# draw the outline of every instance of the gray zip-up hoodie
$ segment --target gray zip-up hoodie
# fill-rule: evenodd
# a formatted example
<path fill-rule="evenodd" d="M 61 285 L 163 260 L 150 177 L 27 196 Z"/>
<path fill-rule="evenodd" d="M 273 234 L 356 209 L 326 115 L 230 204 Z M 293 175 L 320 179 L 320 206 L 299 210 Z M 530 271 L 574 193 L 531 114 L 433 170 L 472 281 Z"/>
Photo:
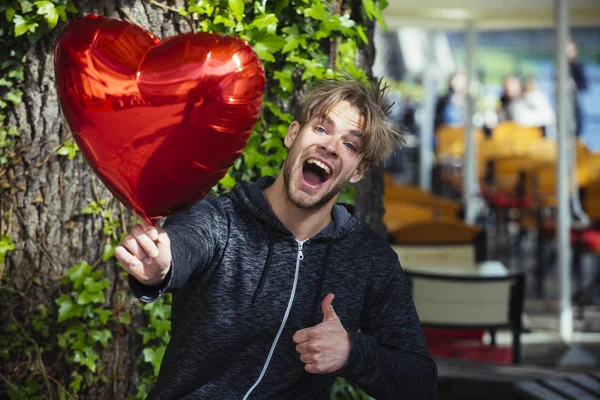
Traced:
<path fill-rule="evenodd" d="M 429 356 L 407 282 L 396 255 L 383 238 L 360 223 L 358 213 L 352 206 L 335 205 L 331 224 L 314 237 L 301 243 L 282 224 L 273 214 L 260 190 L 274 182 L 272 177 L 263 177 L 256 184 L 238 185 L 228 194 L 219 197 L 208 196 L 188 211 L 168 218 L 163 226 L 170 238 L 173 261 L 171 271 L 163 288 L 150 288 L 130 278 L 133 291 L 142 301 L 153 301 L 168 289 L 173 292 L 172 321 L 172 337 L 164 356 L 157 382 L 148 398 L 154 399 L 329 399 L 329 392 L 337 375 L 347 378 L 377 399 L 434 399 L 437 389 L 435 364 Z M 295 331 L 322 323 L 321 301 L 329 293 L 335 293 L 334 310 L 350 334 L 351 350 L 347 366 L 336 374 L 311 374 L 305 371 L 292 339 Z"/>

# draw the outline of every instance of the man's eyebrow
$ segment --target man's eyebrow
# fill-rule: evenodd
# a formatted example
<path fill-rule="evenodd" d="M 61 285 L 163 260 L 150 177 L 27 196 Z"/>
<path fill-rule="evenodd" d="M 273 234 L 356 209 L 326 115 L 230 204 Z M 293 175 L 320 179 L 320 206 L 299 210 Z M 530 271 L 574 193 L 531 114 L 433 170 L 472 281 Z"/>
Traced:
<path fill-rule="evenodd" d="M 336 126 L 335 122 L 333 120 L 330 116 L 326 115 L 323 115 L 318 118 L 319 122 L 334 126 Z M 349 133 L 354 136 L 356 136 L 360 138 L 364 136 L 364 132 L 360 130 L 350 130 Z"/>

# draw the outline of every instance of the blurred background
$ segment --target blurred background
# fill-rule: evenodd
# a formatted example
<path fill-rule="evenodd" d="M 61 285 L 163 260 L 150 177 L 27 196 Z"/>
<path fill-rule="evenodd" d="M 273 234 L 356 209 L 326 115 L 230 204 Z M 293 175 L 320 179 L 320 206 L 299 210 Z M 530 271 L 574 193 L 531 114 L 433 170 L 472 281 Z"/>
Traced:
<path fill-rule="evenodd" d="M 439 364 L 441 398 L 480 398 L 563 399 L 600 398 L 600 280 L 600 2 L 591 0 L 478 2 L 472 1 L 392 0 L 384 13 L 387 29 L 378 26 L 375 32 L 376 55 L 372 74 L 384 79 L 391 88 L 388 98 L 393 122 L 406 131 L 404 148 L 384 162 L 384 220 L 389 238 L 409 278 L 429 348 Z"/>

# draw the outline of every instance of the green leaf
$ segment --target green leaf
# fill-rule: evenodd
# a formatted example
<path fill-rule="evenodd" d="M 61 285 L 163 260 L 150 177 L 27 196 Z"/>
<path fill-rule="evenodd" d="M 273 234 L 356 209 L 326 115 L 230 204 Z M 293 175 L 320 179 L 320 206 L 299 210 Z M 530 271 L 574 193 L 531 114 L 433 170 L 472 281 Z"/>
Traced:
<path fill-rule="evenodd" d="M 20 82 L 24 80 L 24 70 L 23 65 L 19 65 L 14 69 L 10 70 L 8 74 L 8 78 L 15 79 Z"/>
<path fill-rule="evenodd" d="M 112 334 L 110 330 L 106 329 L 102 329 L 104 330 L 92 330 L 91 333 L 91 337 L 95 342 L 99 342 L 103 345 L 102 346 L 106 348 L 108 343 L 108 340 L 112 338 Z"/>
<path fill-rule="evenodd" d="M 18 0 L 19 4 L 21 5 L 21 9 L 22 13 L 26 14 L 33 10 L 33 5 L 30 1 L 26 0 Z"/>
<path fill-rule="evenodd" d="M 82 263 L 77 264 L 72 267 L 67 271 L 67 275 L 70 281 L 72 282 L 75 289 L 78 290 L 82 289 L 84 284 L 85 279 L 90 276 L 92 272 L 92 267 L 85 261 L 80 262 Z"/>
<path fill-rule="evenodd" d="M 326 11 L 324 2 L 322 1 L 316 1 L 313 5 L 312 7 L 307 7 L 309 8 L 304 9 L 304 16 L 307 17 L 313 18 L 313 19 L 322 21 L 325 20 Z"/>
<path fill-rule="evenodd" d="M 59 323 L 68 319 L 76 317 L 81 315 L 82 308 L 73 303 L 71 297 L 65 294 L 64 294 L 54 301 L 59 305 L 58 318 Z"/>
<path fill-rule="evenodd" d="M 0 78 L 0 87 L 12 87 L 13 83 L 11 81 L 7 80 L 4 78 Z"/>
<path fill-rule="evenodd" d="M 58 155 L 67 156 L 69 160 L 72 160 L 77 154 L 79 149 L 77 145 L 74 141 L 70 140 L 63 142 L 63 145 L 57 152 Z"/>
<path fill-rule="evenodd" d="M 232 189 L 236 182 L 234 178 L 228 173 L 219 181 L 219 183 L 220 185 L 227 189 Z"/>
<path fill-rule="evenodd" d="M 216 24 L 222 24 L 227 27 L 229 28 L 233 28 L 236 25 L 234 21 L 221 15 L 217 15 L 214 19 L 213 23 Z"/>
<path fill-rule="evenodd" d="M 17 89 L 13 91 L 6 93 L 4 97 L 7 101 L 11 101 L 15 107 L 19 105 L 20 105 L 23 93 L 22 91 Z"/>
<path fill-rule="evenodd" d="M 104 246 L 102 260 L 106 261 L 111 258 L 115 255 L 115 251 L 116 245 L 111 242 L 109 242 Z"/>
<path fill-rule="evenodd" d="M 279 36 L 272 34 L 267 34 L 269 35 L 264 35 L 258 39 L 253 46 L 254 49 L 259 56 L 261 58 L 268 61 L 276 61 L 272 54 L 280 50 L 286 43 L 285 39 Z"/>
<path fill-rule="evenodd" d="M 109 319 L 112 315 L 112 311 L 107 309 L 98 308 L 94 308 L 93 311 L 100 319 L 101 325 L 106 325 Z"/>
<path fill-rule="evenodd" d="M 160 367 L 166 348 L 165 346 L 159 346 L 155 348 L 145 348 L 143 351 L 144 361 L 152 364 L 154 368 L 154 372 L 155 376 L 158 374 Z"/>
<path fill-rule="evenodd" d="M 359 25 L 357 28 L 357 32 L 359 37 L 362 41 L 363 43 L 368 44 L 368 39 L 365 32 L 364 27 L 365 26 Z"/>
<path fill-rule="evenodd" d="M 16 246 L 12 241 L 11 237 L 7 235 L 3 235 L 1 236 L 0 237 L 0 263 L 2 263 L 5 259 L 6 254 L 8 251 L 12 251 L 16 249 Z"/>
<path fill-rule="evenodd" d="M 78 13 L 78 12 L 74 4 L 71 0 L 67 1 L 66 10 L 68 13 Z"/>
<path fill-rule="evenodd" d="M 16 13 L 16 10 L 12 7 L 8 7 L 5 11 L 5 16 L 8 22 L 11 22 L 13 18 Z"/>
<path fill-rule="evenodd" d="M 131 314 L 127 313 L 122 313 L 124 314 L 120 314 L 118 318 L 118 322 L 124 325 L 130 325 L 131 323 Z"/>
<path fill-rule="evenodd" d="M 282 88 L 288 92 L 292 92 L 293 90 L 293 84 L 292 80 L 291 73 L 290 73 L 286 71 L 275 71 L 274 75 L 274 79 L 278 80 Z"/>
<path fill-rule="evenodd" d="M 102 291 L 102 289 L 107 288 L 109 284 L 108 280 L 105 279 L 97 280 L 93 277 L 89 277 L 84 280 L 84 285 L 86 290 L 91 293 L 97 293 Z"/>
<path fill-rule="evenodd" d="M 274 33 L 278 24 L 278 20 L 275 14 L 265 14 L 259 16 L 255 18 L 251 25 L 259 29 L 265 29 L 270 33 Z"/>
<path fill-rule="evenodd" d="M 38 8 L 37 14 L 44 16 L 48 25 L 51 29 L 56 27 L 58 20 L 59 16 L 54 4 L 49 1 L 38 1 L 35 3 Z"/>
<path fill-rule="evenodd" d="M 96 371 L 96 364 L 97 356 L 95 352 L 90 347 L 86 347 L 83 352 L 81 351 L 75 351 L 73 361 L 81 365 L 88 366 L 89 370 L 95 373 Z"/>
<path fill-rule="evenodd" d="M 101 292 L 90 292 L 86 290 L 80 293 L 77 297 L 77 304 L 79 305 L 83 305 L 97 303 L 103 303 L 105 302 L 105 298 L 103 293 Z"/>
<path fill-rule="evenodd" d="M 24 19 L 21 15 L 14 15 L 13 22 L 15 26 L 15 37 L 18 37 L 28 32 L 35 32 L 38 25 L 36 22 L 29 21 Z"/>
<path fill-rule="evenodd" d="M 66 6 L 60 5 L 61 6 L 56 6 L 56 11 L 61 21 L 66 22 L 67 20 Z"/>
<path fill-rule="evenodd" d="M 238 22 L 242 20 L 244 16 L 244 1 L 242 0 L 228 0 L 229 9 L 234 16 Z"/>

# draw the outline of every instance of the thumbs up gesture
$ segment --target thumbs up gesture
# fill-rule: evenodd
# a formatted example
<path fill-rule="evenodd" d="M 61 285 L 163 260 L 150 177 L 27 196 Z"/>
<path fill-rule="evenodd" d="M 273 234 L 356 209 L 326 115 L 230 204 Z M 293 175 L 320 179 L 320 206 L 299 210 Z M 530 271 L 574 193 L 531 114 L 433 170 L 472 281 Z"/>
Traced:
<path fill-rule="evenodd" d="M 342 369 L 346 364 L 348 360 L 350 352 L 350 337 L 335 312 L 332 305 L 334 294 L 330 293 L 325 298 L 322 303 L 322 308 L 324 317 L 323 322 L 313 327 L 303 329 L 298 331 L 294 334 L 293 339 L 296 344 L 296 350 L 300 355 L 300 359 L 305 365 L 305 370 L 310 373 L 317 374 L 323 374 L 336 372 Z"/>

